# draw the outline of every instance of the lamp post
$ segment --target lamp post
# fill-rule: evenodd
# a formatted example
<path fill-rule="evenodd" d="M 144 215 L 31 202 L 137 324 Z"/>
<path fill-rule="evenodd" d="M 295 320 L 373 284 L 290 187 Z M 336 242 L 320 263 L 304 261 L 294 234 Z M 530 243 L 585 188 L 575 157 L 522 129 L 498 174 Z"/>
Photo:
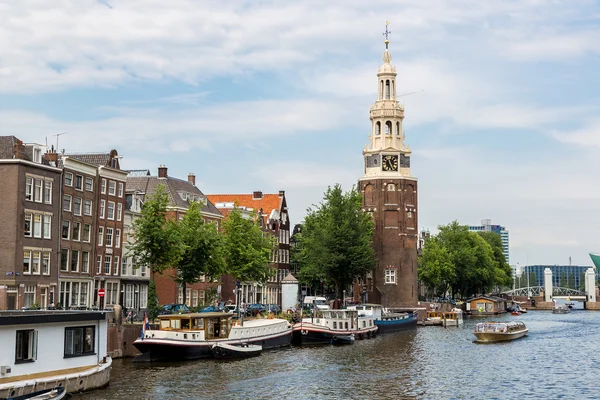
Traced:
<path fill-rule="evenodd" d="M 346 290 L 343 290 L 343 307 L 345 310 L 346 306 Z"/>

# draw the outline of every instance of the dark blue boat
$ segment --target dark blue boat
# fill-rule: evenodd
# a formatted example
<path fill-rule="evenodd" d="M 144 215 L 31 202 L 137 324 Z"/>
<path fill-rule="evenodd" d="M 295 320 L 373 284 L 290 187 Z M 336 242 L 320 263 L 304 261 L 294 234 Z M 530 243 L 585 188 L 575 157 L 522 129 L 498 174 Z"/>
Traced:
<path fill-rule="evenodd" d="M 416 328 L 418 319 L 418 313 L 409 311 L 407 312 L 392 312 L 383 308 L 381 305 L 375 304 L 363 304 L 359 305 L 348 306 L 349 309 L 358 309 L 359 315 L 366 316 L 373 316 L 375 319 L 375 324 L 378 328 L 378 333 L 388 333 L 408 329 Z"/>

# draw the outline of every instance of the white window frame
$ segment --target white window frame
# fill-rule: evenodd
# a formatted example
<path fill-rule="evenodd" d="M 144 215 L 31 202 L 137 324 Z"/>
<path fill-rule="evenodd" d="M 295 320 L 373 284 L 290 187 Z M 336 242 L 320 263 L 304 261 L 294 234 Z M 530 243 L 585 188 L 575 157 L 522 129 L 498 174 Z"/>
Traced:
<path fill-rule="evenodd" d="M 118 276 L 119 274 L 120 263 L 119 256 L 114 256 L 113 258 L 114 264 L 113 275 Z"/>
<path fill-rule="evenodd" d="M 70 172 L 66 172 L 64 178 L 64 184 L 67 186 L 72 187 L 73 185 L 73 174 Z"/>
<path fill-rule="evenodd" d="M 83 199 L 80 197 L 76 197 L 74 198 L 73 199 L 73 214 L 77 216 L 81 216 L 82 215 L 83 203 Z M 77 209 L 77 200 L 79 200 L 79 206 Z"/>
<path fill-rule="evenodd" d="M 75 175 L 75 180 L 74 185 L 75 189 L 79 191 L 83 191 L 84 189 L 84 177 L 81 175 L 77 175 L 79 174 Z M 80 184 L 78 188 L 78 179 L 80 180 Z"/>
<path fill-rule="evenodd" d="M 43 234 L 42 230 L 43 226 L 43 218 L 42 214 L 33 214 L 33 231 L 32 233 L 33 237 L 38 238 L 42 238 Z"/>
<path fill-rule="evenodd" d="M 24 250 L 23 253 L 23 269 L 22 271 L 23 275 L 31 275 L 32 267 L 32 254 L 31 250 Z"/>
<path fill-rule="evenodd" d="M 108 183 L 108 195 L 113 196 L 117 195 L 116 194 L 116 182 L 111 180 Z"/>
<path fill-rule="evenodd" d="M 62 224 L 61 225 L 61 239 L 66 240 L 70 240 L 71 236 L 71 221 L 67 220 L 63 220 Z M 64 234 L 64 232 L 65 223 L 66 221 L 68 226 L 67 237 L 64 237 L 63 232 Z"/>
<path fill-rule="evenodd" d="M 44 183 L 44 203 L 47 204 L 52 204 L 52 188 L 53 182 L 50 180 L 45 180 Z"/>
<path fill-rule="evenodd" d="M 108 247 L 112 247 L 113 245 L 113 232 L 114 232 L 113 228 L 107 227 L 106 226 L 105 233 L 105 246 Z"/>
<path fill-rule="evenodd" d="M 386 269 L 384 273 L 385 274 L 384 278 L 385 280 L 385 284 L 397 284 L 397 270 L 395 269 Z"/>
<path fill-rule="evenodd" d="M 79 272 L 80 256 L 80 251 L 76 249 L 72 249 L 74 250 L 71 250 L 71 254 L 69 260 L 69 272 Z M 73 257 L 76 255 L 75 269 L 73 269 Z"/>
<path fill-rule="evenodd" d="M 107 213 L 106 215 L 107 219 L 112 220 L 116 219 L 115 218 L 115 202 L 109 201 L 108 202 L 107 209 Z"/>
<path fill-rule="evenodd" d="M 52 216 L 47 214 L 43 214 L 42 229 L 42 235 L 44 239 L 51 239 L 52 235 Z M 46 227 L 47 225 L 48 229 L 46 231 Z"/>
<path fill-rule="evenodd" d="M 100 275 L 102 271 L 103 260 L 103 256 L 101 255 L 97 255 L 97 261 L 96 259 L 97 267 L 96 275 Z"/>
<path fill-rule="evenodd" d="M 72 204 L 73 200 L 71 195 L 65 195 L 64 194 L 62 208 L 63 206 L 63 211 L 71 212 L 72 208 Z M 65 208 L 65 202 L 68 201 L 68 208 Z"/>
<path fill-rule="evenodd" d="M 29 201 L 33 201 L 34 197 L 34 178 L 29 176 L 26 177 L 26 182 L 25 199 Z"/>
<path fill-rule="evenodd" d="M 121 221 L 122 219 L 122 203 L 117 203 L 117 213 L 116 217 L 117 221 Z"/>
<path fill-rule="evenodd" d="M 104 240 L 104 227 L 100 226 L 98 232 L 98 246 L 103 246 Z"/>
<path fill-rule="evenodd" d="M 112 256 L 110 255 L 105 255 L 104 258 L 104 267 L 103 271 L 104 275 L 109 275 L 111 274 L 112 264 Z"/>
<path fill-rule="evenodd" d="M 90 256 L 90 252 L 86 251 L 83 251 L 81 254 L 81 272 L 84 273 L 89 273 L 89 266 Z"/>
<path fill-rule="evenodd" d="M 82 241 L 85 242 L 89 243 L 91 240 L 91 225 L 89 224 L 83 224 L 82 237 Z M 87 226 L 87 231 L 88 235 L 87 236 L 87 240 L 85 234 L 86 228 Z"/>
<path fill-rule="evenodd" d="M 85 177 L 85 190 L 88 191 L 92 192 L 93 190 L 93 179 L 89 177 Z"/>
<path fill-rule="evenodd" d="M 104 219 L 105 217 L 105 207 L 106 201 L 103 199 L 101 199 L 100 202 L 100 219 Z"/>
<path fill-rule="evenodd" d="M 101 194 L 106 194 L 106 192 L 107 182 L 105 178 L 102 178 L 101 183 Z"/>
<path fill-rule="evenodd" d="M 84 215 L 90 216 L 92 215 L 93 207 L 93 201 L 90 199 L 85 199 L 84 202 L 83 211 L 84 209 Z"/>
<path fill-rule="evenodd" d="M 69 249 L 61 249 L 61 251 L 59 261 L 59 267 L 60 271 L 64 272 L 68 272 L 69 271 L 70 259 L 70 254 Z M 63 252 L 66 252 L 66 264 L 63 269 Z"/>
<path fill-rule="evenodd" d="M 42 204 L 43 200 L 44 184 L 44 180 L 40 179 L 35 179 L 34 182 L 34 201 Z"/>
<path fill-rule="evenodd" d="M 118 185 L 118 197 L 121 198 L 123 197 L 124 191 L 124 184 L 121 182 L 119 182 Z"/>
<path fill-rule="evenodd" d="M 25 212 L 24 223 L 24 227 L 23 225 L 24 231 L 24 237 L 32 237 L 33 235 L 33 214 L 30 212 Z M 29 232 L 27 232 L 27 222 L 29 222 Z"/>
<path fill-rule="evenodd" d="M 73 242 L 74 241 L 81 241 L 82 227 L 81 223 L 77 221 L 73 221 L 72 224 L 72 234 L 71 234 Z M 77 232 L 78 233 L 76 237 L 76 227 L 78 227 Z"/>
<path fill-rule="evenodd" d="M 114 239 L 114 247 L 116 248 L 120 248 L 121 246 L 121 230 L 117 228 L 116 230 L 115 228 Z"/>
<path fill-rule="evenodd" d="M 47 251 L 43 251 L 42 254 L 42 258 L 41 271 L 42 275 L 50 275 L 51 271 L 51 252 Z"/>

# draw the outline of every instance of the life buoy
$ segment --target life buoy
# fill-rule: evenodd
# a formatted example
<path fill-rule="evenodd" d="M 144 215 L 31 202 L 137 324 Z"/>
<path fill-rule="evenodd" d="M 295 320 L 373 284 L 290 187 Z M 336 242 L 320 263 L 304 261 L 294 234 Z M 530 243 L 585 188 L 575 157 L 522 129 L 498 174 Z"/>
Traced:
<path fill-rule="evenodd" d="M 301 330 L 301 334 L 303 335 L 307 335 L 308 333 L 308 331 L 306 330 Z"/>

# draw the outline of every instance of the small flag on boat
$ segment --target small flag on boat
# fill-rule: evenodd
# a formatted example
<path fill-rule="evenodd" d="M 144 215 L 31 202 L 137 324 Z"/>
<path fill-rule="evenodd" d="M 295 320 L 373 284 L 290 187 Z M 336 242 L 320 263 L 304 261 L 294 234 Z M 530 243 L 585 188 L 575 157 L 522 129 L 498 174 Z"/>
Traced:
<path fill-rule="evenodd" d="M 144 339 L 146 330 L 149 329 L 149 323 L 148 319 L 147 314 L 145 311 L 144 314 L 143 324 L 140 337 L 142 341 Z"/>

